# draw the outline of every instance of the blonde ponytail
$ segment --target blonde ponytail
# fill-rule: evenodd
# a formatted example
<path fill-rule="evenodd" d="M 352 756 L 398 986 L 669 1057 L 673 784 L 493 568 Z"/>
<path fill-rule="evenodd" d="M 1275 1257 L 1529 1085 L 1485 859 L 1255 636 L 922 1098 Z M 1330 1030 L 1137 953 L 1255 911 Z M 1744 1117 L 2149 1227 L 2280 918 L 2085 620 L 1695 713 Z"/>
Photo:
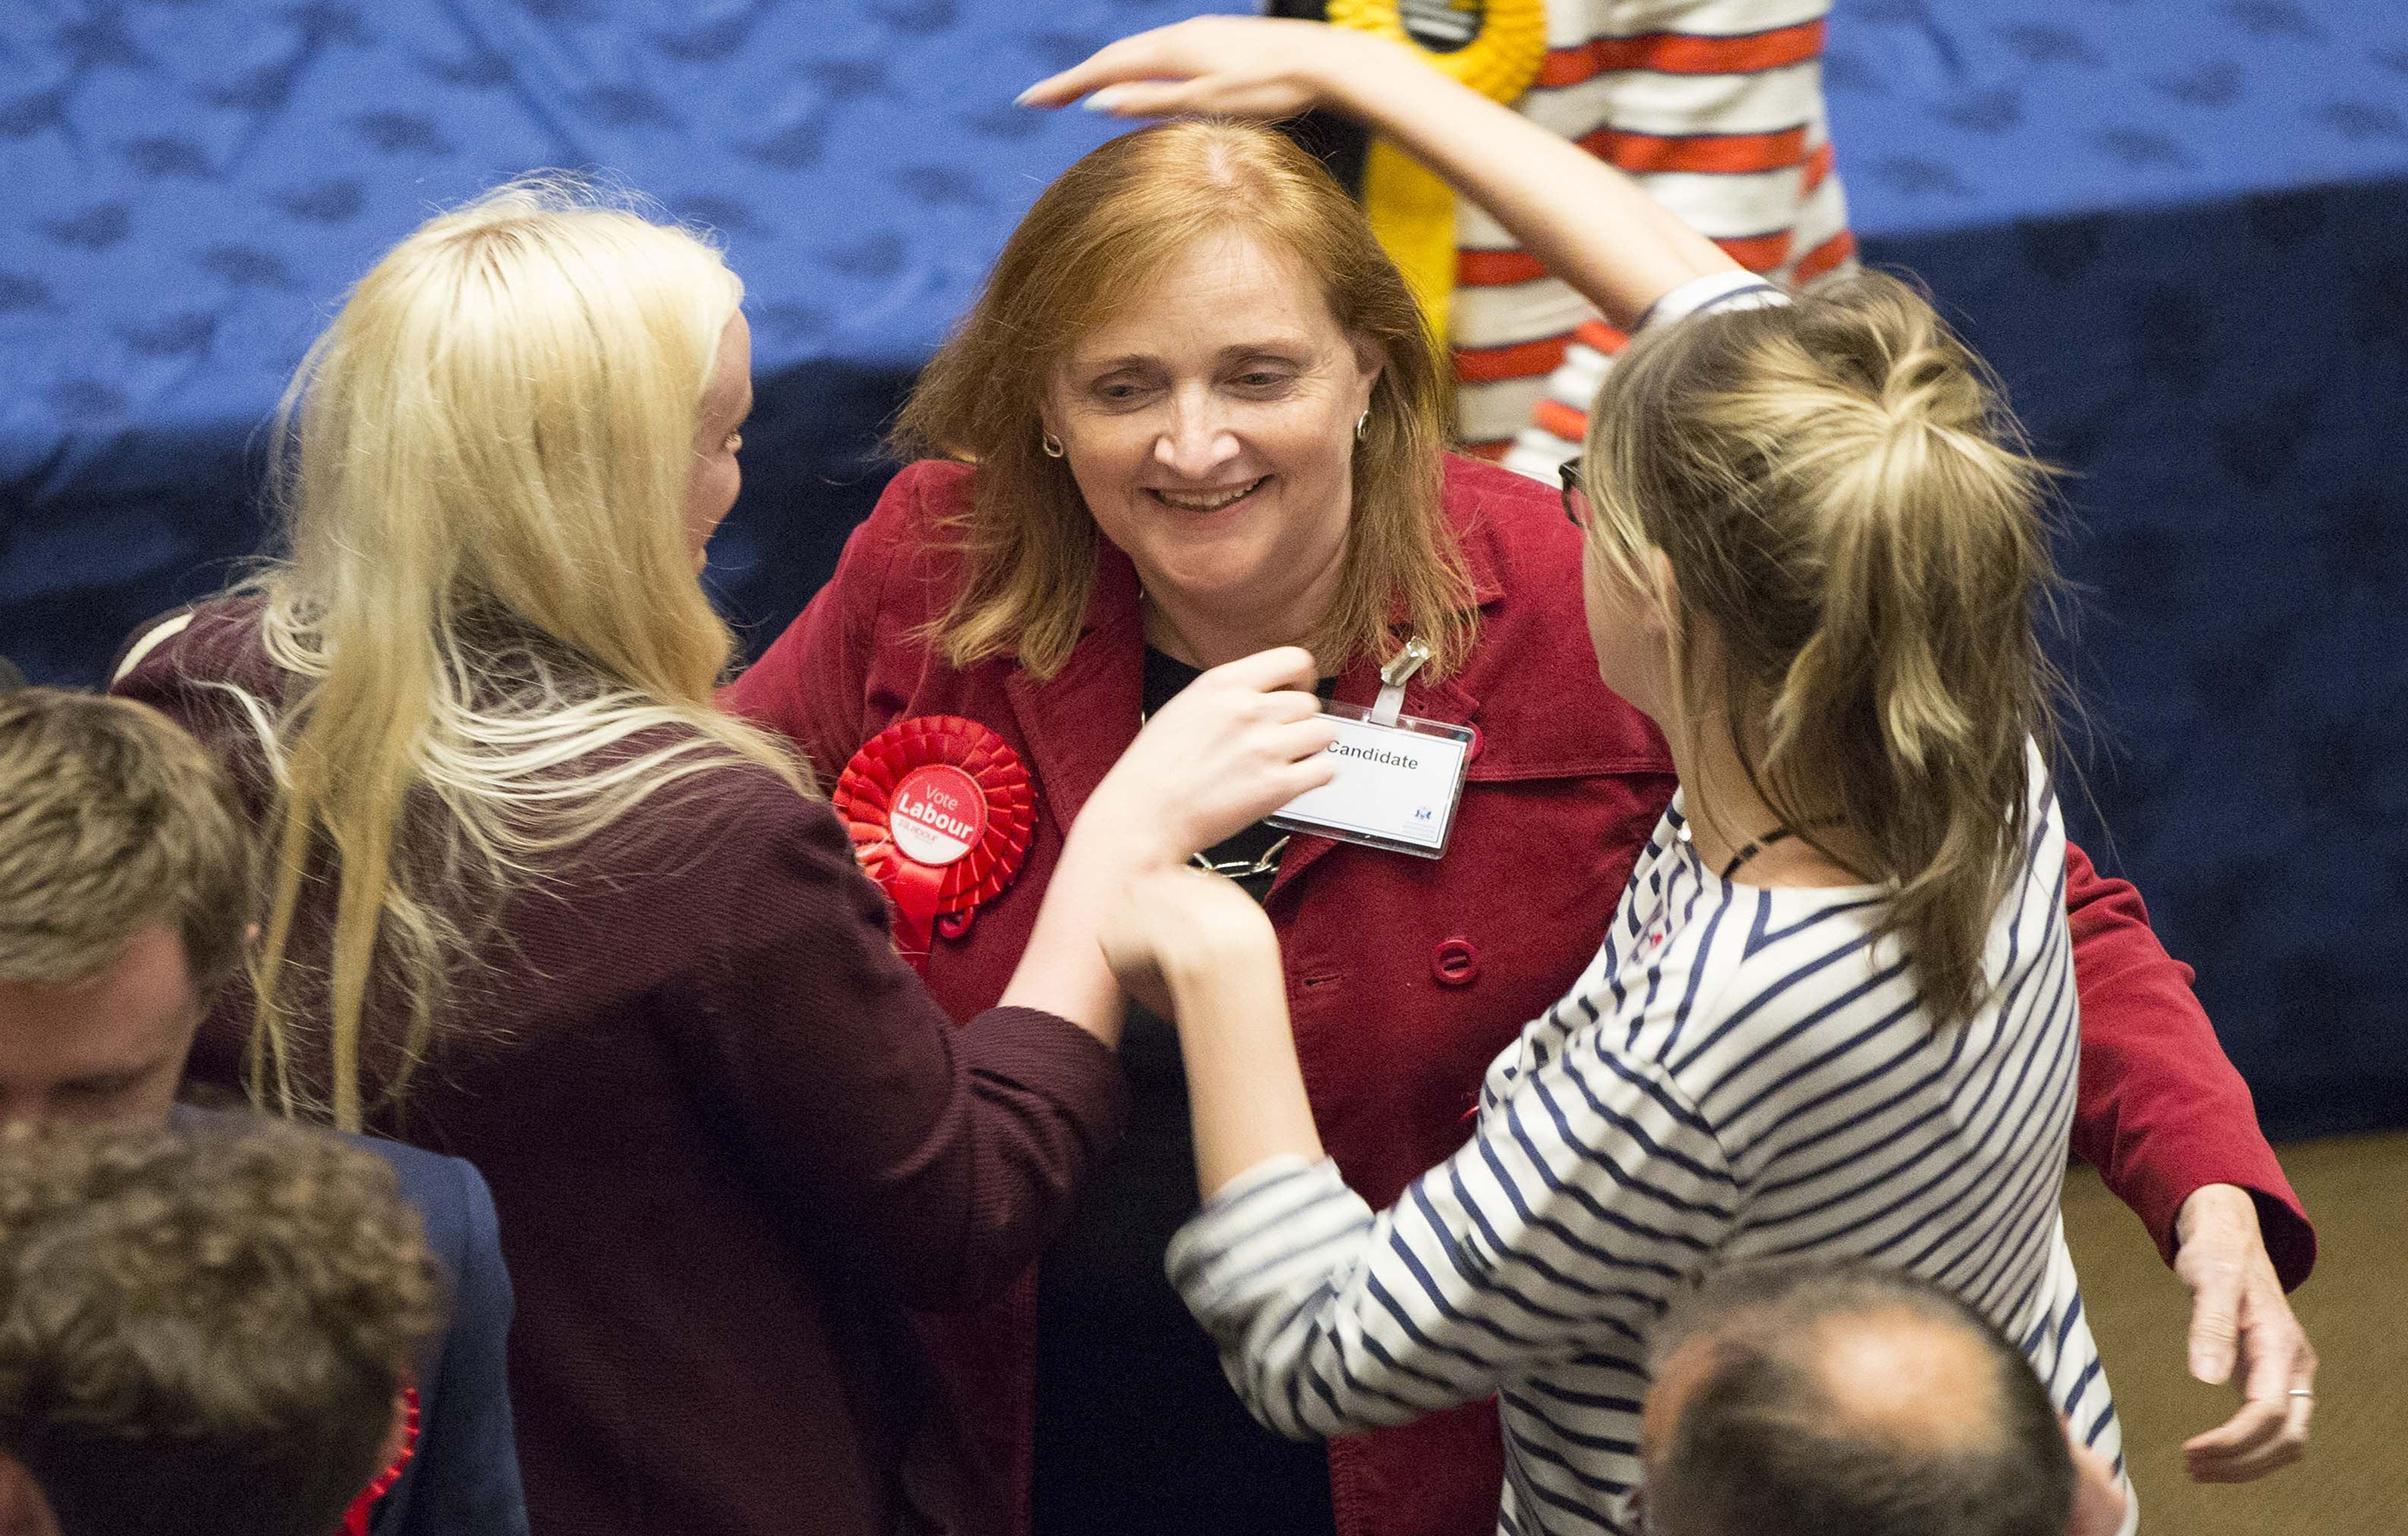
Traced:
<path fill-rule="evenodd" d="M 1678 662 L 1686 718 L 1719 708 L 1757 791 L 1783 822 L 1832 857 L 1894 887 L 1884 923 L 1906 943 L 1927 1006 L 1942 1019 L 1961 1019 L 1982 1003 L 1990 917 L 2021 862 L 2031 803 L 2029 742 L 2053 746 L 2052 702 L 2061 686 L 2035 635 L 2036 609 L 2050 603 L 2056 586 L 2043 510 L 2050 471 L 2031 456 L 1984 368 L 1917 292 L 1894 278 L 1867 272 L 1788 305 L 1699 318 L 1635 345 L 1609 380 L 1592 428 L 1593 483 L 1602 486 L 1600 532 L 1632 566 L 1647 544 L 1663 548 L 1674 571 L 1679 609 L 1710 624 L 1715 643 Z"/>

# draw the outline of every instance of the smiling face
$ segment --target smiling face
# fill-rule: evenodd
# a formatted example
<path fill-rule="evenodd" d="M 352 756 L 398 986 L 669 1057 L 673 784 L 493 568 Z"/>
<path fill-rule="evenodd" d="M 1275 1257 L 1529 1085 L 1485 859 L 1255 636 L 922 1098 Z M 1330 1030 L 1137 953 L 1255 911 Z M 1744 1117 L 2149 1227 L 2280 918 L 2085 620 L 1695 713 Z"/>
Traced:
<path fill-rule="evenodd" d="M 1191 245 L 1114 316 L 1086 332 L 1054 372 L 1045 413 L 1088 509 L 1106 538 L 1130 556 L 1149 594 L 1168 610 L 1255 635 L 1262 645 L 1293 638 L 1319 618 L 1342 569 L 1352 508 L 1356 423 L 1369 406 L 1378 360 L 1338 327 L 1313 274 L 1284 249 L 1232 232 Z"/>

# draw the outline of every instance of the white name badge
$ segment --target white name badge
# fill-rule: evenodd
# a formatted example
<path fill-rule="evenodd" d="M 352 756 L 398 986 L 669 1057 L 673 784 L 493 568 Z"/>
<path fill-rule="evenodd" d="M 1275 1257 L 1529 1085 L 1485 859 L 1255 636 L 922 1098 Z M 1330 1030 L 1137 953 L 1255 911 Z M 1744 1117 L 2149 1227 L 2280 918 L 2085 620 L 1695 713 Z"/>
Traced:
<path fill-rule="evenodd" d="M 1443 855 L 1462 788 L 1473 732 L 1469 727 L 1401 715 L 1391 724 L 1377 723 L 1364 707 L 1332 702 L 1321 713 L 1338 727 L 1338 738 L 1328 751 L 1337 771 L 1331 783 L 1300 795 L 1267 819 L 1272 825 L 1434 859 Z"/>

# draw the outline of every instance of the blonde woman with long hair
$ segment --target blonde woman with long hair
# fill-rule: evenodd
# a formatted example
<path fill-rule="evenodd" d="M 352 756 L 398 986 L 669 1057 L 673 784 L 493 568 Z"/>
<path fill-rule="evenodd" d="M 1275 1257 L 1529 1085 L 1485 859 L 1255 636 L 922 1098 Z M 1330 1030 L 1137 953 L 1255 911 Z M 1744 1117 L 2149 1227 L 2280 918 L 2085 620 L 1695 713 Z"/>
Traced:
<path fill-rule="evenodd" d="M 1563 504 L 1580 529 L 1587 632 L 1603 680 L 1662 727 L 1679 779 L 1584 974 L 1488 1066 L 1470 1143 L 1375 1211 L 1326 1158 L 1295 1057 L 1274 927 L 1230 883 L 1182 870 L 1144 876 L 1105 933 L 1117 969 L 1178 1018 L 1205 1206 L 1170 1245 L 1169 1270 L 1256 1417 L 1289 1436 L 1343 1435 L 1498 1394 L 1505 1426 L 1500 1532 L 1633 1532 L 1639 1521 L 1647 1330 L 1684 1287 L 1722 1263 L 1813 1255 L 1891 1263 L 1953 1291 L 2019 1344 L 2096 1466 L 2121 1472 L 2121 1432 L 2084 1316 L 2057 1202 L 2076 1101 L 2079 1008 L 2064 897 L 2071 861 L 2049 769 L 2053 680 L 2033 627 L 2053 588 L 2044 482 L 1981 364 L 1907 284 L 1864 275 L 1794 300 L 1751 276 L 1612 170 L 1375 40 L 1304 24 L 1215 22 L 1133 38 L 1030 92 L 1119 112 L 1350 110 L 1445 173 L 1636 338 L 1607 380 Z M 1908 1436 L 1846 1529 L 2056 1536 L 2072 1513 L 2068 1482 L 1938 1454 L 1919 1472 Z M 1651 1510 L 1658 1531 L 1824 1528 L 1733 1488 L 1718 1511 Z M 2259 1431 L 2264 1456 L 2294 1453 L 2305 1434 L 2315 1357 L 2303 1347 Z"/>
<path fill-rule="evenodd" d="M 739 282 L 707 243 L 569 186 L 519 183 L 427 222 L 364 276 L 298 372 L 279 423 L 287 548 L 253 582 L 140 635 L 115 686 L 170 711 L 237 767 L 266 836 L 261 932 L 250 980 L 206 1025 L 196 1073 L 243 1084 L 270 1109 L 413 1139 L 474 1160 L 493 1188 L 520 1303 L 511 1356 L 528 1501 L 537 1528 L 558 1533 L 890 1532 L 948 1521 L 967 1477 L 950 1415 L 927 1387 L 903 1308 L 960 1306 L 992 1294 L 1027 1262 L 1122 1115 L 1115 1046 L 1122 1003 L 1093 938 L 1106 893 L 1149 861 L 1178 861 L 1323 778 L 1309 657 L 1294 649 L 1239 660 L 1155 727 L 1088 805 L 1001 1005 L 957 1030 L 890 945 L 884 905 L 812 782 L 814 766 L 713 707 L 733 643 L 696 580 L 709 535 L 734 502 L 751 367 Z"/>

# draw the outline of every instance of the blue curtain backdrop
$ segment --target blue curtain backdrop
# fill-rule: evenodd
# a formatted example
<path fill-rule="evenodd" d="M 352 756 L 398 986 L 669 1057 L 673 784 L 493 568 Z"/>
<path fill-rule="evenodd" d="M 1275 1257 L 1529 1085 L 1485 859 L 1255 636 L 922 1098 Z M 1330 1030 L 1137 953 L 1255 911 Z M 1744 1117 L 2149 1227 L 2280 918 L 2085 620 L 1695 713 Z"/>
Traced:
<path fill-rule="evenodd" d="M 2375 0 L 1839 0 L 1826 69 L 1840 167 L 1869 258 L 1918 270 L 2002 372 L 2044 451 L 2073 470 L 2065 564 L 2081 588 L 2072 663 L 2092 721 L 2083 760 L 2094 804 L 2070 807 L 2093 853 L 2140 882 L 2279 1135 L 2408 1122 L 2408 1066 L 2391 989 L 2408 953 L 2408 504 L 2408 16 Z M 713 582 L 757 640 L 800 607 L 891 470 L 873 452 L 881 424 L 1039 186 L 1112 125 L 1012 108 L 1018 88 L 1122 32 L 1210 7 L 1187 0 L 609 4 L 579 0 L 498 3 L 16 0 L 0 30 L 0 649 L 39 680 L 91 683 L 132 625 L 224 582 L 264 536 L 256 494 L 262 427 L 281 385 L 349 282 L 429 210 L 533 167 L 602 171 L 719 233 L 748 285 L 760 380 L 742 503 L 713 551 Z"/>

